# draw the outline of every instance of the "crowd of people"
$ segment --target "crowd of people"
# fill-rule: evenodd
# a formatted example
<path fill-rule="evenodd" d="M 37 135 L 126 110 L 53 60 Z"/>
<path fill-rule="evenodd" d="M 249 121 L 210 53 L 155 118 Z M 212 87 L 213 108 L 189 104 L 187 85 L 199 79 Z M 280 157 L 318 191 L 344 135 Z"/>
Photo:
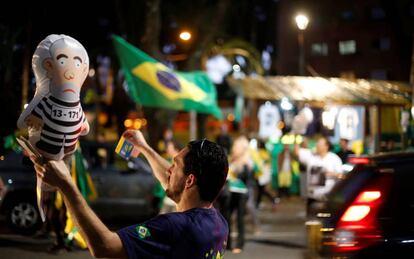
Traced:
<path fill-rule="evenodd" d="M 310 148 L 308 138 L 302 138 L 301 143 L 268 143 L 264 140 L 250 139 L 243 135 L 232 138 L 226 125 L 221 125 L 215 141 L 224 148 L 229 160 L 229 170 L 226 184 L 215 204 L 229 224 L 229 232 L 238 232 L 237 237 L 233 241 L 229 234 L 227 246 L 233 253 L 241 253 L 244 247 L 246 228 L 246 220 L 250 220 L 253 234 L 261 233 L 260 221 L 258 215 L 258 210 L 265 208 L 263 198 L 268 199 L 267 203 L 272 211 L 277 213 L 277 207 L 280 202 L 288 202 L 291 196 L 302 197 L 306 204 L 306 211 L 307 217 L 311 218 L 317 210 L 319 203 L 331 189 L 337 180 L 342 177 L 342 165 L 346 163 L 347 157 L 353 153 L 349 148 L 349 140 L 341 139 L 338 146 L 338 150 L 335 154 L 327 137 L 321 137 L 316 139 L 314 147 Z M 164 138 L 159 146 L 164 147 L 164 150 L 160 150 L 164 155 L 166 159 L 171 159 L 175 154 L 170 150 L 180 150 L 174 148 L 180 144 L 172 138 L 171 130 L 167 130 Z M 163 207 L 173 207 L 169 200 L 165 200 Z M 166 212 L 161 208 L 161 213 Z"/>
<path fill-rule="evenodd" d="M 215 140 L 222 147 L 228 159 L 229 167 L 228 173 L 224 187 L 214 204 L 227 222 L 229 228 L 226 248 L 235 253 L 240 253 L 244 249 L 247 219 L 251 222 L 253 235 L 261 232 L 260 220 L 258 214 L 259 210 L 266 208 L 263 198 L 268 199 L 267 204 L 272 212 L 276 213 L 279 202 L 289 202 L 290 197 L 295 196 L 303 198 L 306 203 L 306 212 L 308 217 L 312 217 L 318 206 L 318 202 L 323 200 L 338 179 L 342 178 L 342 164 L 346 162 L 348 156 L 354 153 L 348 149 L 349 143 L 345 138 L 340 140 L 338 153 L 334 153 L 327 137 L 321 137 L 316 140 L 314 148 L 309 147 L 308 139 L 304 137 L 301 143 L 273 143 L 262 140 L 250 139 L 243 135 L 232 138 L 224 124 Z M 158 142 L 157 150 L 166 161 L 173 163 L 174 159 L 184 147 L 175 137 L 171 129 L 166 129 L 163 138 Z M 52 253 L 62 249 L 70 250 L 68 241 L 64 241 L 65 234 L 59 224 L 64 220 L 60 219 L 66 213 L 66 209 L 55 209 L 56 202 L 52 202 L 53 204 L 48 222 L 52 223 L 52 229 L 56 231 L 57 242 L 51 249 Z M 161 214 L 166 214 L 177 211 L 176 202 L 167 195 L 162 185 L 158 183 L 153 190 L 154 202 L 153 206 L 158 208 Z M 237 233 L 237 237 L 233 240 L 231 236 L 232 231 Z M 49 231 L 49 223 L 46 230 Z M 236 231 L 232 228 L 236 227 Z"/>

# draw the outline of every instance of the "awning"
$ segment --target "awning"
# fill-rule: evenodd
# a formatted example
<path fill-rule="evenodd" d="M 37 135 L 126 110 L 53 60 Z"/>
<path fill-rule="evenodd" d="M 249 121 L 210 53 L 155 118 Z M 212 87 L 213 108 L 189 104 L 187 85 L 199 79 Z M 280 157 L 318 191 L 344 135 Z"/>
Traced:
<path fill-rule="evenodd" d="M 241 80 L 230 77 L 226 79 L 230 86 L 238 91 L 241 91 L 246 98 L 268 100 L 279 100 L 284 97 L 286 97 L 294 101 L 299 101 L 309 103 L 330 104 L 328 103 L 351 104 L 360 104 L 364 105 L 375 104 L 406 106 L 411 105 L 411 93 L 412 89 L 408 83 L 380 80 L 373 80 L 357 79 L 353 80 L 338 78 L 310 77 L 290 76 L 257 76 L 253 77 L 247 77 Z"/>

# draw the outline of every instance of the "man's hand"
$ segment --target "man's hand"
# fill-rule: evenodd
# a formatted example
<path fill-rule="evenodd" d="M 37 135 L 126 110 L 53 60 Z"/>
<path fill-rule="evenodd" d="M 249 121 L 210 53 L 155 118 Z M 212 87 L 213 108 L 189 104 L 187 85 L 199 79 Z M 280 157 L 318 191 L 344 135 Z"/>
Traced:
<path fill-rule="evenodd" d="M 129 141 L 137 148 L 141 151 L 146 148 L 148 148 L 148 144 L 145 139 L 141 131 L 137 130 L 128 130 L 123 133 L 123 137 L 127 139 Z"/>
<path fill-rule="evenodd" d="M 167 189 L 168 179 L 167 169 L 172 165 L 164 158 L 160 155 L 153 149 L 149 146 L 141 132 L 138 130 L 128 130 L 123 133 L 123 137 L 133 144 L 136 149 L 143 154 L 149 163 L 155 176 L 161 184 L 164 189 Z"/>
<path fill-rule="evenodd" d="M 43 164 L 38 161 L 33 157 L 31 157 L 32 162 L 33 161 L 38 178 L 39 177 L 47 184 L 61 189 L 65 184 L 71 182 L 70 173 L 67 167 L 63 161 L 50 161 L 45 164 Z"/>

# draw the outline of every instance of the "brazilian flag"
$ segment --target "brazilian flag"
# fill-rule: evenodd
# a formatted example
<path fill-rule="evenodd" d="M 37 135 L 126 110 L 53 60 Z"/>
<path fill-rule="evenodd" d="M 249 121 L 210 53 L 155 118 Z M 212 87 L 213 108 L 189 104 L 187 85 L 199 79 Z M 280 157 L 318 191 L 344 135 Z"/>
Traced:
<path fill-rule="evenodd" d="M 142 106 L 157 107 L 177 110 L 194 111 L 211 114 L 220 120 L 222 118 L 222 114 L 217 104 L 217 93 L 214 85 L 204 72 L 195 72 L 187 73 L 174 71 L 156 60 L 152 58 L 120 37 L 113 35 L 113 43 L 118 56 L 128 84 L 128 91 L 133 100 Z"/>

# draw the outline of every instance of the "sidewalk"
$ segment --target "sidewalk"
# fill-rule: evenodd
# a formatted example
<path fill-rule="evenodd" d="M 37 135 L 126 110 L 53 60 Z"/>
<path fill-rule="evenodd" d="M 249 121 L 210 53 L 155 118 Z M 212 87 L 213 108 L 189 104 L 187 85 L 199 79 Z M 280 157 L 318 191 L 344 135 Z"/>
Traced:
<path fill-rule="evenodd" d="M 239 254 L 232 254 L 231 251 L 226 251 L 225 258 L 236 259 L 253 258 L 268 259 L 266 258 L 300 259 L 304 258 L 304 254 L 306 246 L 306 230 L 304 225 L 305 221 L 305 203 L 298 197 L 282 200 L 278 205 L 276 211 L 272 211 L 270 204 L 265 204 L 264 208 L 259 210 L 259 216 L 261 223 L 260 232 L 253 233 L 252 225 L 249 216 L 246 216 L 246 243 L 243 252 Z M 238 234 L 233 232 L 231 236 L 236 237 Z M 232 228 L 236 230 L 238 228 Z"/>

